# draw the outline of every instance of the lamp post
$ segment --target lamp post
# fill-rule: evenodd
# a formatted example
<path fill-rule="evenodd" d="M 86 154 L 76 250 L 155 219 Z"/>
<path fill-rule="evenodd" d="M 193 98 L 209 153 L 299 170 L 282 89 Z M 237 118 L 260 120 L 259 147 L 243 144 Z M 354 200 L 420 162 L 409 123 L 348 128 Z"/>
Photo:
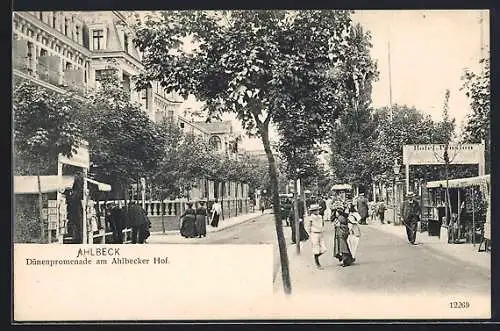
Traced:
<path fill-rule="evenodd" d="M 400 166 L 398 163 L 397 159 L 395 159 L 393 167 L 394 176 L 393 185 L 393 223 L 395 226 L 396 222 L 396 212 L 397 214 L 396 205 L 396 181 L 398 176 L 400 172 Z"/>

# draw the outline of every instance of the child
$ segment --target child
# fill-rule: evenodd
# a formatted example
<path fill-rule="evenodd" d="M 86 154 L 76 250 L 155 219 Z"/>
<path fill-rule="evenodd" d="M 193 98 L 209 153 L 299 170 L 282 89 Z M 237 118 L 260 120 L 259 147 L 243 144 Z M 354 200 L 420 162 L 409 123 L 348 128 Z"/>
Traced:
<path fill-rule="evenodd" d="M 309 210 L 311 214 L 307 219 L 306 224 L 306 229 L 310 234 L 310 236 L 316 267 L 321 270 L 323 269 L 319 261 L 319 257 L 326 252 L 326 247 L 323 236 L 324 226 L 324 222 L 322 217 L 319 213 L 320 205 L 314 204 L 310 206 Z"/>

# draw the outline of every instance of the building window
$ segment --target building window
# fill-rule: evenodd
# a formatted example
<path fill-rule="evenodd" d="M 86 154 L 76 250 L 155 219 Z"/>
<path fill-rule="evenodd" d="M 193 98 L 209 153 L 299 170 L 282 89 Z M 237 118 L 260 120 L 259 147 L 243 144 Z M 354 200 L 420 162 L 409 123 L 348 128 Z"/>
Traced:
<path fill-rule="evenodd" d="M 56 28 L 57 16 L 57 12 L 53 12 L 52 19 L 52 27 L 55 28 Z"/>
<path fill-rule="evenodd" d="M 124 34 L 124 48 L 125 52 L 128 52 L 129 46 L 129 42 L 128 35 L 126 34 Z"/>
<path fill-rule="evenodd" d="M 47 54 L 47 50 L 43 49 L 41 49 L 40 52 L 40 57 L 48 55 Z"/>
<path fill-rule="evenodd" d="M 64 34 L 67 36 L 68 34 L 68 19 L 65 18 Z"/>
<path fill-rule="evenodd" d="M 48 45 L 48 39 L 46 38 L 42 38 L 42 42 L 44 45 Z"/>
<path fill-rule="evenodd" d="M 220 150 L 221 148 L 222 142 L 220 137 L 218 136 L 212 136 L 211 138 L 210 136 L 209 143 L 210 147 L 214 150 Z"/>
<path fill-rule="evenodd" d="M 142 91 L 142 99 L 145 100 L 145 105 L 146 109 L 147 109 L 149 105 L 148 94 L 148 89 L 146 89 Z"/>
<path fill-rule="evenodd" d="M 80 34 L 80 27 L 78 26 L 76 26 L 76 33 L 75 31 L 76 35 L 76 40 L 79 44 L 80 38 L 79 39 Z"/>
<path fill-rule="evenodd" d="M 39 12 L 39 19 L 43 21 L 43 12 Z"/>
<path fill-rule="evenodd" d="M 55 48 L 56 52 L 59 53 L 60 53 L 61 49 L 59 45 L 56 45 Z"/>
<path fill-rule="evenodd" d="M 130 84 L 130 77 L 128 75 L 124 74 L 123 75 L 122 79 L 123 83 L 123 89 L 128 92 L 130 92 L 131 87 Z"/>
<path fill-rule="evenodd" d="M 184 123 L 182 122 L 180 122 L 180 128 L 184 128 Z"/>
<path fill-rule="evenodd" d="M 93 49 L 95 50 L 99 50 L 103 49 L 103 39 L 104 37 L 103 30 L 95 30 L 94 29 L 92 39 L 93 37 Z"/>
<path fill-rule="evenodd" d="M 73 69 L 72 68 L 72 64 L 70 62 L 66 62 L 66 71 Z"/>
<path fill-rule="evenodd" d="M 70 51 L 69 53 L 68 51 L 67 56 L 69 59 L 73 59 L 73 55 Z"/>

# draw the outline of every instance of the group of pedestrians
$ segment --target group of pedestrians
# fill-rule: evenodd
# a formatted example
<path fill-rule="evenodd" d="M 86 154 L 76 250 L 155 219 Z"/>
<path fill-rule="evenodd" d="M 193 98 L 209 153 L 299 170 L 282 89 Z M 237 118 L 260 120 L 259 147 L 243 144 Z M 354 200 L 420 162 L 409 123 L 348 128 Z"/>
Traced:
<path fill-rule="evenodd" d="M 187 202 L 187 208 L 180 217 L 180 234 L 186 238 L 199 238 L 206 237 L 207 229 L 207 225 L 214 227 L 218 227 L 220 218 L 222 213 L 222 207 L 216 198 L 209 213 L 207 209 L 204 201 L 200 201 L 198 207 L 194 208 L 192 202 Z"/>
<path fill-rule="evenodd" d="M 331 203 L 330 201 L 321 200 L 316 204 L 311 204 L 308 209 L 310 216 L 305 216 L 304 204 L 299 202 L 298 206 L 299 216 L 299 241 L 311 241 L 315 264 L 318 269 L 323 269 L 319 259 L 327 250 L 324 235 L 325 221 L 331 221 L 335 228 L 334 235 L 332 239 L 334 248 L 333 257 L 339 260 L 344 267 L 351 265 L 355 260 L 356 252 L 361 234 L 359 224 L 363 218 L 353 205 L 352 201 Z M 295 214 L 292 207 L 289 217 L 292 233 L 291 243 L 296 244 L 296 231 Z"/>
<path fill-rule="evenodd" d="M 305 216 L 304 204 L 299 202 L 299 220 L 299 241 L 306 241 L 310 239 L 315 262 L 317 269 L 323 269 L 318 258 L 327 251 L 324 235 L 325 221 L 331 221 L 334 227 L 333 246 L 333 256 L 340 262 L 343 267 L 351 266 L 356 260 L 356 254 L 361 236 L 361 230 L 360 225 L 367 224 L 367 219 L 369 215 L 368 201 L 361 192 L 355 203 L 351 200 L 333 202 L 331 199 L 324 200 L 320 200 L 319 203 L 310 205 L 309 210 L 310 216 Z M 401 214 L 402 222 L 405 226 L 408 240 L 411 245 L 415 245 L 417 225 L 420 220 L 421 208 L 416 200 L 414 192 L 407 192 L 407 199 L 403 203 L 401 209 Z M 289 216 L 292 232 L 292 244 L 296 243 L 296 236 L 295 215 L 293 207 Z M 383 214 L 385 211 L 385 204 L 379 204 L 372 214 L 379 218 L 383 224 L 384 222 Z"/>
<path fill-rule="evenodd" d="M 128 228 L 132 229 L 131 233 L 132 237 L 131 240 L 132 244 L 144 244 L 146 240 L 150 235 L 150 231 L 151 223 L 145 210 L 140 205 L 133 201 L 126 206 L 120 206 L 113 202 L 108 204 L 105 217 L 105 220 L 108 227 L 112 232 L 112 240 L 113 244 L 124 244 L 124 237 L 123 230 Z"/>

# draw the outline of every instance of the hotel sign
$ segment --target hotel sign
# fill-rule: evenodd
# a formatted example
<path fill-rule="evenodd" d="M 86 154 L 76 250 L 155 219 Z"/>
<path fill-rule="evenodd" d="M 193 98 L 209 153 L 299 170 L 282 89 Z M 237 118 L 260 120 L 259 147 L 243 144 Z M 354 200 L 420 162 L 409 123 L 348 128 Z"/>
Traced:
<path fill-rule="evenodd" d="M 444 160 L 445 144 L 423 144 L 421 145 L 403 145 L 403 164 L 409 165 L 445 164 Z M 448 153 L 450 164 L 476 164 L 483 165 L 485 156 L 484 155 L 485 149 L 484 144 L 451 144 L 448 149 Z"/>

